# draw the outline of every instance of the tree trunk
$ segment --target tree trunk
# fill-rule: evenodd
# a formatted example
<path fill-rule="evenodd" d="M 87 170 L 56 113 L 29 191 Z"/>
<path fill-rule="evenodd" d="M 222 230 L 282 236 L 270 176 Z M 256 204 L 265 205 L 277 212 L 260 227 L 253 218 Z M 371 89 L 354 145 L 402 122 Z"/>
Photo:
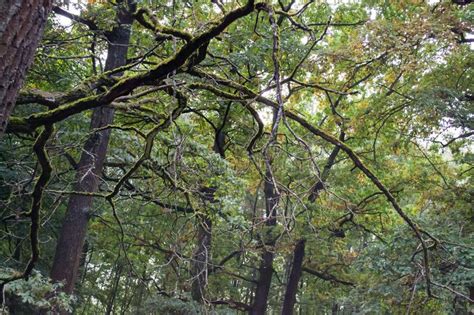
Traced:
<path fill-rule="evenodd" d="M 206 215 L 197 215 L 198 225 L 197 249 L 193 256 L 193 259 L 191 265 L 191 274 L 193 278 L 191 295 L 193 299 L 199 303 L 204 302 L 204 291 L 207 284 L 208 268 L 211 255 L 212 231 L 212 222 Z M 222 120 L 221 126 L 215 130 L 215 135 L 213 147 L 213 151 L 223 159 L 225 159 L 225 135 L 223 131 L 226 123 L 230 108 L 230 104 L 228 104 L 227 108 Z M 202 189 L 205 201 L 212 203 L 215 203 L 214 195 L 216 188 L 214 187 Z"/>
<path fill-rule="evenodd" d="M 296 296 L 298 285 L 302 272 L 302 267 L 304 255 L 305 245 L 305 240 L 299 240 L 295 247 L 294 252 L 293 260 L 289 277 L 286 287 L 286 290 L 282 310 L 282 315 L 293 315 L 294 305 L 296 301 Z"/>
<path fill-rule="evenodd" d="M 265 247 L 261 259 L 259 270 L 259 277 L 256 288 L 254 301 L 252 307 L 248 313 L 252 315 L 258 315 L 265 314 L 268 302 L 268 296 L 270 289 L 273 273 L 273 263 L 274 257 L 273 248 L 275 244 L 274 236 L 266 234 L 264 243 Z M 274 227 L 277 222 L 277 216 L 278 194 L 277 194 L 271 177 L 271 173 L 269 169 L 267 169 L 265 175 L 264 188 L 264 192 L 266 203 L 266 219 L 265 224 L 269 227 Z M 271 229 L 268 230 L 270 233 Z"/>
<path fill-rule="evenodd" d="M 117 294 L 119 284 L 122 273 L 123 265 L 121 262 L 118 262 L 118 258 L 115 267 L 116 268 L 115 273 L 114 281 L 113 281 L 105 312 L 106 315 L 109 315 L 113 313 L 114 305 Z"/>
<path fill-rule="evenodd" d="M 197 239 L 198 247 L 193 257 L 192 268 L 192 274 L 193 278 L 192 285 L 192 289 L 191 293 L 194 300 L 200 303 L 203 301 L 204 291 L 207 284 L 207 279 L 208 273 L 207 273 L 210 256 L 212 236 L 212 223 L 210 219 L 204 216 L 199 216 L 198 218 L 199 222 Z"/>
<path fill-rule="evenodd" d="M 63 223 L 57 245 L 51 275 L 52 281 L 65 281 L 63 291 L 69 294 L 73 292 L 78 273 L 83 245 L 85 240 L 89 216 L 93 200 L 93 196 L 77 195 L 72 195 L 69 200 L 66 216 Z M 90 127 L 92 133 L 85 143 L 76 175 L 75 191 L 88 192 L 96 192 L 98 189 L 99 177 L 102 172 L 110 136 L 110 128 L 97 133 L 93 130 L 112 124 L 114 116 L 114 109 L 103 106 L 94 109 Z M 109 43 L 105 71 L 111 70 L 126 64 L 128 45 L 129 47 L 131 25 L 133 21 L 131 14 L 125 9 L 121 8 L 117 14 L 117 25 L 108 36 Z"/>
<path fill-rule="evenodd" d="M 263 254 L 262 254 L 260 266 L 258 271 L 259 277 L 255 294 L 254 302 L 250 311 L 249 310 L 249 314 L 254 315 L 262 315 L 266 313 L 267 306 L 268 302 L 268 296 L 270 289 L 273 273 L 273 264 L 274 256 L 273 252 L 265 250 Z"/>
<path fill-rule="evenodd" d="M 52 7 L 52 0 L 2 0 L 0 3 L 0 138 L 6 129 L 9 117 L 13 109 L 16 99 L 19 90 L 23 84 L 27 70 L 34 58 L 34 54 L 42 36 L 45 24 Z"/>

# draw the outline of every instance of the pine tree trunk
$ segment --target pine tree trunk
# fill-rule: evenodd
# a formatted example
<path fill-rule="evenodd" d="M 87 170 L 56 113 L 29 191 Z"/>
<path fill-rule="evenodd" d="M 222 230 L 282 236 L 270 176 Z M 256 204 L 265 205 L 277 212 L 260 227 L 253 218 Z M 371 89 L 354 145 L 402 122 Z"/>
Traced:
<path fill-rule="evenodd" d="M 18 92 L 23 84 L 27 70 L 34 58 L 34 54 L 41 38 L 47 19 L 52 7 L 52 0 L 2 0 L 0 3 L 0 138 L 5 130 L 11 113 L 14 107 Z"/>
<path fill-rule="evenodd" d="M 65 281 L 64 292 L 69 293 L 73 292 L 78 275 L 83 245 L 85 240 L 88 222 L 93 200 L 93 196 L 73 195 L 69 199 L 66 216 L 63 223 L 57 245 L 51 274 L 51 278 L 56 282 Z M 86 192 L 94 192 L 98 191 L 99 178 L 102 172 L 110 136 L 110 128 L 96 133 L 94 130 L 112 124 L 114 116 L 114 109 L 103 106 L 93 110 L 90 128 L 92 133 L 85 143 L 76 175 L 75 191 Z M 120 67 L 126 64 L 128 45 L 129 47 L 131 25 L 133 21 L 131 14 L 125 9 L 117 14 L 117 24 L 108 37 L 109 43 L 105 69 L 107 71 Z"/>

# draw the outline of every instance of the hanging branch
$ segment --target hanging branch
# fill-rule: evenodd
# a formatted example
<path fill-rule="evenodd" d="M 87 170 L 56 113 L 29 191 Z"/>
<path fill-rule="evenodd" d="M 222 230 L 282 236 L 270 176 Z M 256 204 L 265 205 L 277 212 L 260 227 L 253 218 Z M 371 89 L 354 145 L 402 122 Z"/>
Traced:
<path fill-rule="evenodd" d="M 47 153 L 45 147 L 47 142 L 54 130 L 53 125 L 46 125 L 43 130 L 37 138 L 33 146 L 33 149 L 37 157 L 38 162 L 41 167 L 41 173 L 34 187 L 32 195 L 32 203 L 30 211 L 25 214 L 25 216 L 30 217 L 31 222 L 30 227 L 30 238 L 31 256 L 24 271 L 22 273 L 6 278 L 1 278 L 0 291 L 3 291 L 5 284 L 17 280 L 29 277 L 40 256 L 38 236 L 41 222 L 40 215 L 42 204 L 42 200 L 45 188 L 49 181 L 52 171 L 52 167 Z M 3 301 L 3 298 L 0 298 L 0 305 Z"/>

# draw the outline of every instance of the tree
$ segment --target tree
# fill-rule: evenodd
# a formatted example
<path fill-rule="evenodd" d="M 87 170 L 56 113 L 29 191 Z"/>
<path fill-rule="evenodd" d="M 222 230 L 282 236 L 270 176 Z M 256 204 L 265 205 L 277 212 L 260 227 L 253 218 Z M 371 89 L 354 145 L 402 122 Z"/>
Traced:
<path fill-rule="evenodd" d="M 115 2 L 79 4 L 79 13 L 72 14 L 56 6 L 53 12 L 70 18 L 70 24 L 50 20 L 0 147 L 0 214 L 4 229 L 0 233 L 0 276 L 9 308 L 35 306 L 52 312 L 193 314 L 200 313 L 334 313 L 467 313 L 472 301 L 472 206 L 472 50 L 464 40 L 473 27 L 469 4 L 368 1 L 335 4 L 294 1 L 167 1 L 137 2 Z"/>
<path fill-rule="evenodd" d="M 74 191 L 86 193 L 85 195 L 77 194 L 70 197 L 66 214 L 61 229 L 56 247 L 55 256 L 51 272 L 51 280 L 58 282 L 65 281 L 64 291 L 69 294 L 73 293 L 79 270 L 81 258 L 93 201 L 93 196 L 87 193 L 93 193 L 97 191 L 106 156 L 111 129 L 100 130 L 113 123 L 114 109 L 110 107 L 104 106 L 93 110 L 90 127 L 91 134 L 84 146 L 79 163 L 76 166 L 76 180 Z M 104 71 L 112 71 L 123 66 L 127 63 L 127 53 L 131 35 L 132 13 L 135 9 L 135 5 L 132 1 L 118 2 L 115 24 L 110 32 L 105 35 L 108 42 L 107 56 Z"/>
<path fill-rule="evenodd" d="M 35 51 L 42 36 L 44 27 L 52 6 L 52 0 L 28 1 L 9 0 L 4 2 L 0 5 L 0 48 L 0 102 L 1 106 L 0 111 L 0 136 L 5 132 L 9 117 L 14 107 L 18 92 L 23 84 L 28 68 L 33 60 Z"/>

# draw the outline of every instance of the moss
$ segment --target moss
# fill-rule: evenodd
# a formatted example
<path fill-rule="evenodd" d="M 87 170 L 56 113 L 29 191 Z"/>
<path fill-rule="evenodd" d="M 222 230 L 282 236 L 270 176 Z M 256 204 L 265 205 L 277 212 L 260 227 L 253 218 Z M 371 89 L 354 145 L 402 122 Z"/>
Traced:
<path fill-rule="evenodd" d="M 33 129 L 28 123 L 26 119 L 27 118 L 15 117 L 17 116 L 14 116 L 10 117 L 9 122 L 7 128 L 7 132 L 14 132 L 29 133 L 33 131 Z"/>

